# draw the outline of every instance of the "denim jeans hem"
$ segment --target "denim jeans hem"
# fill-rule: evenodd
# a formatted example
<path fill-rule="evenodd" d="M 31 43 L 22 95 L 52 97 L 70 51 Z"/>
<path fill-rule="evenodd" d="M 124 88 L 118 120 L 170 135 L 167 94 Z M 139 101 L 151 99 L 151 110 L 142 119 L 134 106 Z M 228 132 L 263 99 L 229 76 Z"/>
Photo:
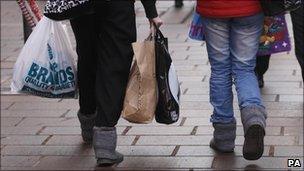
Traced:
<path fill-rule="evenodd" d="M 223 118 L 216 116 L 212 115 L 210 119 L 210 122 L 214 124 L 229 124 L 236 123 L 236 121 L 235 117 L 229 118 Z"/>

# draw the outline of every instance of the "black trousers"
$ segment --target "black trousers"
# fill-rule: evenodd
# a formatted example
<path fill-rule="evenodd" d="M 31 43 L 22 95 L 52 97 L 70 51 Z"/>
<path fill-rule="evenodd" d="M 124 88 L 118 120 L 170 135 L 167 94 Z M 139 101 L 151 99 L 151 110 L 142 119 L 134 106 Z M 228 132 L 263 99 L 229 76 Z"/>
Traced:
<path fill-rule="evenodd" d="M 264 73 L 265 74 L 269 67 L 269 64 L 271 55 L 266 55 L 264 56 L 257 56 L 255 71 L 258 78 L 259 79 L 263 78 Z"/>
<path fill-rule="evenodd" d="M 80 98 L 79 98 L 80 112 L 88 115 L 97 112 L 96 126 L 111 127 L 115 126 L 119 120 L 122 108 L 131 64 L 133 56 L 132 43 L 136 41 L 136 30 L 134 4 L 134 1 L 111 1 L 107 2 L 103 1 L 95 2 L 95 14 L 87 15 L 71 20 L 71 24 L 76 38 L 78 59 L 78 81 Z"/>
<path fill-rule="evenodd" d="M 298 9 L 294 11 L 290 12 L 293 26 L 294 37 L 295 45 L 295 50 L 296 56 L 301 67 L 302 73 L 302 77 L 304 82 L 304 6 L 302 3 L 302 6 Z"/>

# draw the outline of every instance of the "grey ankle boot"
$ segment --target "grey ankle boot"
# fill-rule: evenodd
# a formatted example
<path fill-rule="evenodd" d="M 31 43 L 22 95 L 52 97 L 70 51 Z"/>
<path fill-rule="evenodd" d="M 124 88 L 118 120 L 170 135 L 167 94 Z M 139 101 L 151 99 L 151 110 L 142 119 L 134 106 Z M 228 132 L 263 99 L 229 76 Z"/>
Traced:
<path fill-rule="evenodd" d="M 89 143 L 91 143 L 93 138 L 93 128 L 95 124 L 95 120 L 97 115 L 96 113 L 89 115 L 85 115 L 78 111 L 78 118 L 80 122 L 81 127 L 81 131 L 82 137 L 84 142 Z"/>
<path fill-rule="evenodd" d="M 225 124 L 221 123 L 213 123 L 214 130 L 213 134 L 213 138 L 210 143 L 210 147 L 219 152 L 224 153 L 230 153 L 234 151 L 236 134 L 236 122 L 234 122 L 232 123 Z"/>
<path fill-rule="evenodd" d="M 264 141 L 266 122 L 267 115 L 265 109 L 261 107 L 257 106 L 249 106 L 251 107 L 246 107 L 241 110 L 241 117 L 243 125 L 244 133 L 245 141 L 244 139 L 243 152 L 243 157 L 248 160 L 256 160 L 260 158 L 263 154 L 264 150 Z"/>
<path fill-rule="evenodd" d="M 116 128 L 114 127 L 94 127 L 93 130 L 94 133 L 93 138 L 93 145 L 95 153 L 95 156 L 97 160 L 97 165 L 100 166 L 108 166 L 119 163 L 123 161 L 123 155 L 119 153 L 116 151 L 117 141 L 117 137 Z"/>

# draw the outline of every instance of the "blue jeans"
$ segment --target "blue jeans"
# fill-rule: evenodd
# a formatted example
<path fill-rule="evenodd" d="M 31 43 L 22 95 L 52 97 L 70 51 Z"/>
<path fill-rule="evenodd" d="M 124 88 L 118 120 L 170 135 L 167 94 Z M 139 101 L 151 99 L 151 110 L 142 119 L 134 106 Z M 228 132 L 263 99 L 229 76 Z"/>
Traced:
<path fill-rule="evenodd" d="M 259 14 L 247 17 L 225 18 L 226 19 L 209 18 L 203 17 L 203 25 L 205 33 L 208 55 L 211 66 L 210 91 L 210 101 L 214 109 L 213 114 L 211 117 L 211 122 L 216 123 L 231 123 L 235 121 L 233 109 L 233 98 L 232 85 L 235 84 L 240 109 L 255 106 L 264 108 L 263 104 L 262 104 L 260 92 L 254 70 L 256 62 L 256 54 L 258 50 L 259 40 L 262 32 L 264 16 L 261 12 Z"/>

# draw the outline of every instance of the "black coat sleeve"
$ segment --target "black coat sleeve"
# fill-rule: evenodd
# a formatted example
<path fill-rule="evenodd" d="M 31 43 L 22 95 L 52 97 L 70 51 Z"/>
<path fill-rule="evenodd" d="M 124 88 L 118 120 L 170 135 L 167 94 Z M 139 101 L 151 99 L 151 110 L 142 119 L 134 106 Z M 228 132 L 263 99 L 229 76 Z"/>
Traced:
<path fill-rule="evenodd" d="M 142 3 L 144 7 L 147 18 L 151 19 L 157 17 L 158 15 L 155 3 L 156 3 L 156 0 L 141 0 Z"/>

